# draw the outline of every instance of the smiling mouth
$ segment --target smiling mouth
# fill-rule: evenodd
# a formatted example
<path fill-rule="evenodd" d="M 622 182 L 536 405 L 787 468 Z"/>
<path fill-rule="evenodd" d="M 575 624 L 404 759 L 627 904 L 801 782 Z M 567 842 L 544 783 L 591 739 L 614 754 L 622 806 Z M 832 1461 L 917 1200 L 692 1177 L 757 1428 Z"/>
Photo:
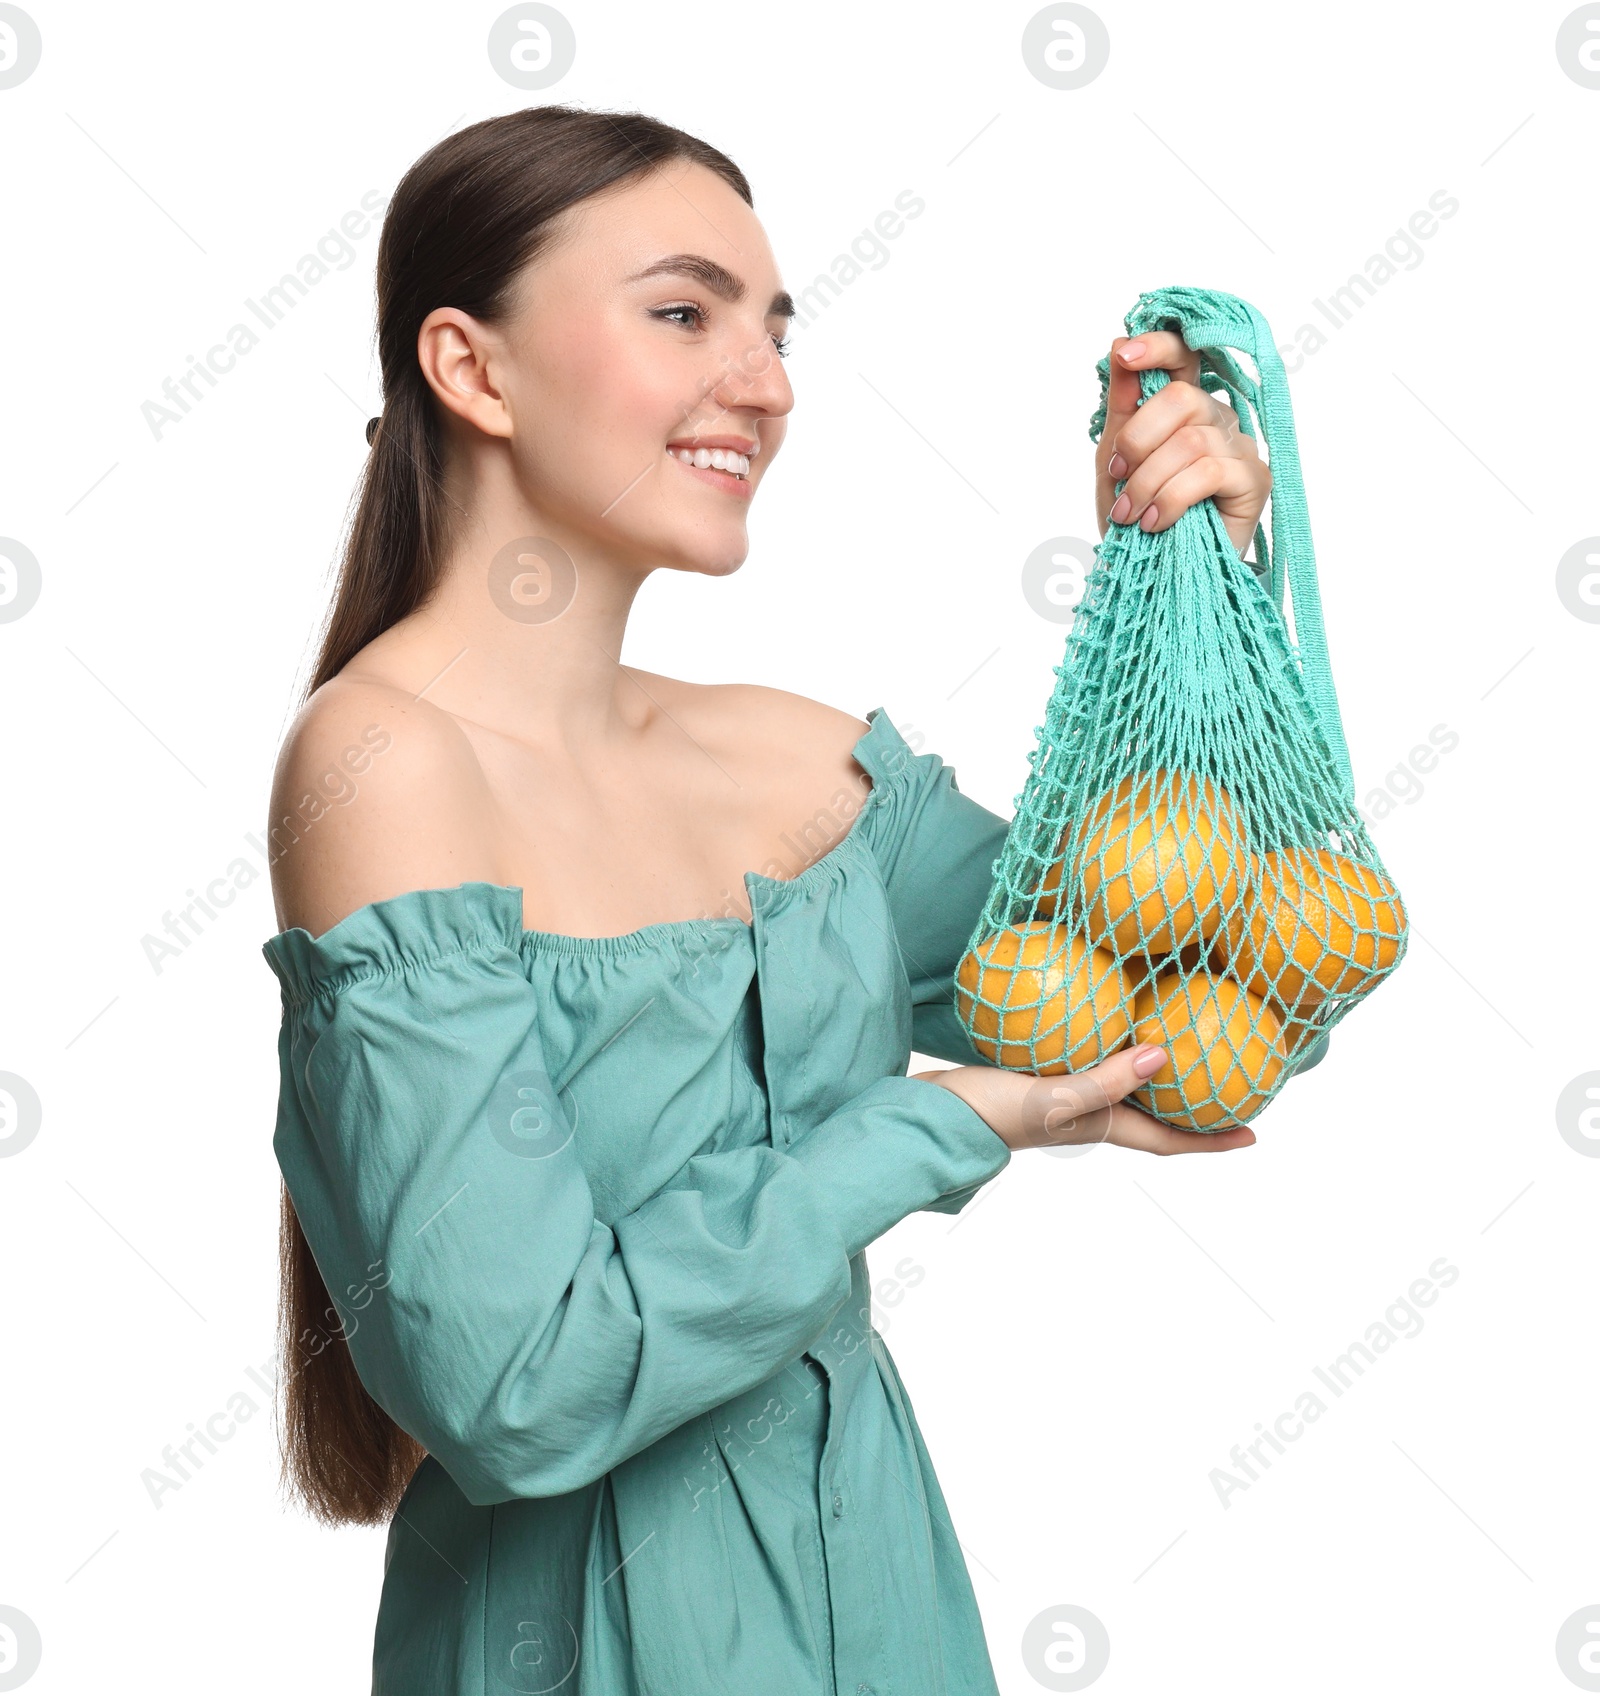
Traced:
<path fill-rule="evenodd" d="M 695 448 L 669 446 L 666 452 L 694 470 L 715 470 L 743 482 L 747 482 L 750 462 L 748 457 L 732 449 L 699 447 Z"/>
<path fill-rule="evenodd" d="M 725 462 L 720 466 L 711 462 L 710 454 L 704 449 L 685 451 L 669 447 L 667 454 L 688 476 L 745 502 L 753 499 L 754 487 L 748 475 L 748 459 L 743 460 L 747 470 L 743 473 L 729 466 L 737 464 L 741 457 L 732 452 L 724 453 L 718 450 L 716 456 Z M 698 462 L 703 456 L 706 460 L 705 465 Z"/>

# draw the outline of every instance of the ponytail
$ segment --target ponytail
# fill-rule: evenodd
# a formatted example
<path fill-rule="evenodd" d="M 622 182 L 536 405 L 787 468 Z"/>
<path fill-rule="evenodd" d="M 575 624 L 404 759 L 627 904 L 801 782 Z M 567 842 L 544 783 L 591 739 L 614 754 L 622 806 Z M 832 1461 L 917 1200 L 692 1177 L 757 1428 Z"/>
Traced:
<path fill-rule="evenodd" d="M 386 213 L 377 256 L 377 326 L 383 396 L 307 698 L 378 635 L 425 604 L 436 588 L 451 535 L 450 503 L 444 489 L 440 413 L 417 359 L 419 328 L 430 311 L 449 305 L 491 324 L 507 317 L 521 271 L 550 243 L 558 215 L 603 190 L 681 159 L 713 170 L 753 205 L 749 184 L 733 161 L 691 135 L 642 114 L 593 112 L 551 104 L 484 120 L 444 139 L 415 162 L 402 179 Z M 391 1518 L 426 1451 L 379 1406 L 361 1382 L 346 1340 L 344 1311 L 330 1296 L 285 1185 L 281 1207 L 279 1333 L 283 1395 L 280 1441 L 284 1483 L 301 1506 L 324 1523 L 379 1524 Z"/>

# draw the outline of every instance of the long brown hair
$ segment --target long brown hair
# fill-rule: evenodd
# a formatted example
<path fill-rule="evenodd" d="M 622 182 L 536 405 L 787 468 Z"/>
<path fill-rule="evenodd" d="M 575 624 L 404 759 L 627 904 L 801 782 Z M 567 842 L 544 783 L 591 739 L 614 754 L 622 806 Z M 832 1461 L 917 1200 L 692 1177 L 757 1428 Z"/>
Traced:
<path fill-rule="evenodd" d="M 605 189 L 682 159 L 714 170 L 753 206 L 749 184 L 735 163 L 701 140 L 643 114 L 594 112 L 566 105 L 545 105 L 484 120 L 447 137 L 418 159 L 403 176 L 387 209 L 377 252 L 376 305 L 383 408 L 358 492 L 307 698 L 379 634 L 424 604 L 436 587 L 451 529 L 443 491 L 440 417 L 417 357 L 417 335 L 424 317 L 438 307 L 456 307 L 487 323 L 501 322 L 512 307 L 518 274 L 549 245 L 557 215 Z M 390 1519 L 426 1450 L 379 1406 L 360 1381 L 344 1333 L 342 1312 L 331 1299 L 284 1185 L 281 1204 L 279 1336 L 283 1481 L 305 1510 L 326 1523 L 376 1524 Z"/>

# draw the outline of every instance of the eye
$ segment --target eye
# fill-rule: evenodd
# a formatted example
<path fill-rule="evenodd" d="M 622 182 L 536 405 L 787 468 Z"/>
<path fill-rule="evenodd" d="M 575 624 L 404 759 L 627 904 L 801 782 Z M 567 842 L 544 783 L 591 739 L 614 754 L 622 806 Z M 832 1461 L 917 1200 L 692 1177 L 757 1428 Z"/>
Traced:
<path fill-rule="evenodd" d="M 660 320 L 676 322 L 687 328 L 703 328 L 706 315 L 702 308 L 692 303 L 685 303 L 655 310 L 650 314 Z M 772 339 L 779 358 L 787 358 L 791 346 L 791 337 L 774 335 Z M 695 320 L 693 324 L 683 322 L 685 317 Z"/>
<path fill-rule="evenodd" d="M 655 311 L 651 315 L 663 320 L 675 321 L 679 314 L 689 314 L 703 323 L 705 315 L 701 308 L 692 304 L 683 304 Z"/>

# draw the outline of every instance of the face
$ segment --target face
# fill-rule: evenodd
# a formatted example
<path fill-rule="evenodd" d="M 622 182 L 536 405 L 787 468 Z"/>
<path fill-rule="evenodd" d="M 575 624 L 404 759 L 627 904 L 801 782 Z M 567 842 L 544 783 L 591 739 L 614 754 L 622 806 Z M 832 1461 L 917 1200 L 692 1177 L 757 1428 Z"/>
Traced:
<path fill-rule="evenodd" d="M 488 327 L 449 308 L 428 316 L 419 339 L 419 354 L 436 392 L 462 423 L 447 418 L 453 458 L 487 433 L 507 440 L 519 496 L 536 514 L 575 542 L 644 569 L 660 565 L 715 574 L 735 570 L 748 554 L 747 515 L 782 441 L 793 396 L 779 349 L 793 313 L 761 225 L 750 207 L 724 180 L 700 165 L 679 162 L 591 199 L 565 213 L 556 241 L 519 278 L 518 304 L 505 323 Z M 439 344 L 429 356 L 430 325 Z"/>

